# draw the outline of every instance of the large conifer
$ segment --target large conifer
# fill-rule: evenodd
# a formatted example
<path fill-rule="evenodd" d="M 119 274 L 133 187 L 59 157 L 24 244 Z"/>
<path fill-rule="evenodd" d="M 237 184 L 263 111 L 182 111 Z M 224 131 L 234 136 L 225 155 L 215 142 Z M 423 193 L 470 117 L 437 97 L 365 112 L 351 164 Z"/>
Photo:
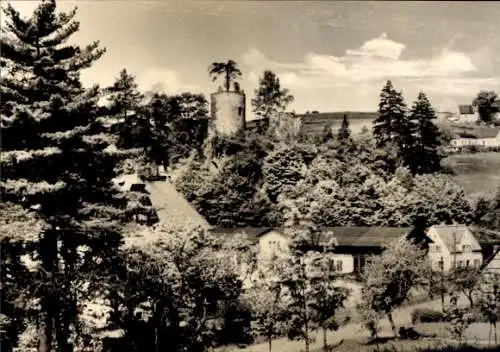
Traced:
<path fill-rule="evenodd" d="M 397 147 L 400 161 L 404 164 L 408 164 L 413 143 L 413 131 L 414 127 L 407 114 L 407 107 L 401 92 L 397 92 L 393 87 L 392 82 L 388 80 L 381 92 L 378 112 L 379 116 L 374 121 L 373 132 L 377 147 L 385 147 L 391 144 Z"/>
<path fill-rule="evenodd" d="M 1 83 L 3 140 L 1 186 L 2 198 L 21 205 L 26 209 L 34 209 L 48 225 L 49 229 L 40 234 L 34 246 L 34 256 L 40 263 L 40 269 L 34 273 L 33 287 L 24 288 L 40 300 L 39 329 L 39 351 L 51 351 L 56 344 L 59 351 L 73 350 L 69 343 L 70 332 L 77 323 L 78 306 L 76 284 L 88 280 L 87 274 L 94 274 L 111 263 L 113 248 L 117 248 L 120 238 L 116 225 L 123 202 L 112 186 L 116 157 L 106 149 L 111 141 L 104 127 L 98 122 L 97 103 L 99 96 L 98 86 L 86 90 L 80 83 L 80 71 L 88 67 L 104 53 L 97 41 L 83 48 L 67 43 L 71 36 L 79 30 L 79 23 L 74 20 L 76 9 L 68 13 L 57 13 L 55 0 L 41 2 L 30 18 L 24 18 L 9 4 L 4 9 L 6 24 L 2 30 L 1 44 L 2 50 L 1 64 L 5 73 Z M 77 249 L 83 245 L 87 248 L 86 255 L 79 255 Z"/>
<path fill-rule="evenodd" d="M 415 141 L 412 152 L 412 156 L 409 161 L 408 165 L 414 173 L 422 174 L 435 172 L 441 169 L 440 163 L 441 159 L 439 150 L 440 144 L 440 133 L 438 127 L 434 124 L 433 120 L 437 118 L 433 109 L 428 99 L 424 93 L 420 92 L 417 100 L 413 104 L 410 117 L 415 127 L 415 133 L 414 137 Z"/>

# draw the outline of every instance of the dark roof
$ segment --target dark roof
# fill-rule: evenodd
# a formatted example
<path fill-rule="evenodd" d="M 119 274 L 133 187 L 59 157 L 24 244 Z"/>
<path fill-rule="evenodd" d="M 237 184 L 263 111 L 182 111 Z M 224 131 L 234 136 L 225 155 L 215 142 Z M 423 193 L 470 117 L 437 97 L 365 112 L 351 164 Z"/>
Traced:
<path fill-rule="evenodd" d="M 262 119 L 247 120 L 245 123 L 245 129 L 250 130 L 252 130 L 265 127 L 268 125 L 269 121 L 269 119 L 267 118 L 260 118 Z"/>
<path fill-rule="evenodd" d="M 302 132 L 306 133 L 310 133 L 319 134 L 323 133 L 326 127 L 336 126 L 340 126 L 345 114 L 349 121 L 356 120 L 364 120 L 371 123 L 375 119 L 377 118 L 378 114 L 377 112 L 328 112 L 326 113 L 311 113 L 296 115 L 296 117 L 301 119 L 301 128 Z"/>
<path fill-rule="evenodd" d="M 407 235 L 411 232 L 412 228 L 408 227 L 364 227 L 349 226 L 345 227 L 330 227 L 322 228 L 321 242 L 328 243 L 332 237 L 336 239 L 336 246 L 363 247 L 381 247 L 388 244 L 396 239 Z M 242 235 L 253 241 L 257 241 L 259 237 L 271 231 L 276 231 L 286 235 L 283 228 L 259 227 L 244 227 L 240 228 L 213 228 L 208 231 L 218 235 L 227 236 Z"/>
<path fill-rule="evenodd" d="M 487 126 L 480 126 L 482 127 L 477 127 L 472 130 L 467 130 L 469 131 L 464 130 L 456 132 L 457 135 L 462 138 L 484 139 L 491 138 L 495 138 L 499 135 L 500 131 L 500 126 L 491 127 Z"/>
<path fill-rule="evenodd" d="M 403 236 L 407 235 L 411 232 L 412 228 L 408 227 L 366 227 L 348 226 L 346 227 L 329 227 L 323 229 L 324 235 L 324 240 L 328 240 L 333 236 L 337 241 L 337 246 L 372 247 L 381 247 Z"/>
<path fill-rule="evenodd" d="M 209 232 L 216 235 L 223 236 L 230 236 L 241 235 L 245 237 L 251 241 L 256 241 L 259 237 L 268 232 L 275 230 L 270 227 L 242 227 L 228 228 L 214 227 L 209 229 Z"/>
<path fill-rule="evenodd" d="M 474 236 L 476 238 L 480 245 L 487 245 L 500 244 L 500 232 L 483 228 L 475 227 L 469 227 L 469 229 Z"/>
<path fill-rule="evenodd" d="M 474 114 L 474 110 L 472 106 L 473 105 L 459 105 L 459 113 L 461 114 L 470 115 Z"/>

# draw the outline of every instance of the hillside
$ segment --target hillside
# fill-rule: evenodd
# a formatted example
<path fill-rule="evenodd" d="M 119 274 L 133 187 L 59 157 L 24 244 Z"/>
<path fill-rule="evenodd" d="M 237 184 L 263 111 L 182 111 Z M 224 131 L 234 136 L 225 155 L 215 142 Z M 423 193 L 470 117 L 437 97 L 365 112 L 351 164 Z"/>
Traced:
<path fill-rule="evenodd" d="M 458 184 L 462 186 L 473 200 L 497 189 L 500 185 L 500 153 L 492 152 L 486 153 L 464 154 L 453 155 L 448 157 L 443 161 L 443 165 L 451 168 L 456 174 L 452 177 Z"/>

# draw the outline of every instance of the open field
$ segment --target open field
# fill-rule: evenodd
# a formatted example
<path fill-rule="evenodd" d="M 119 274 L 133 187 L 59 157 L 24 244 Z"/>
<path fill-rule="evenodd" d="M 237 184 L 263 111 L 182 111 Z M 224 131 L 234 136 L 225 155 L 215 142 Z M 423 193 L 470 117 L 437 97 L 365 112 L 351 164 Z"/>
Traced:
<path fill-rule="evenodd" d="M 496 152 L 488 152 L 486 153 L 464 154 L 458 154 L 449 156 L 443 161 L 443 165 L 449 167 L 457 174 L 451 177 L 464 188 L 472 200 L 476 200 L 477 198 L 496 190 L 500 185 L 500 153 Z"/>

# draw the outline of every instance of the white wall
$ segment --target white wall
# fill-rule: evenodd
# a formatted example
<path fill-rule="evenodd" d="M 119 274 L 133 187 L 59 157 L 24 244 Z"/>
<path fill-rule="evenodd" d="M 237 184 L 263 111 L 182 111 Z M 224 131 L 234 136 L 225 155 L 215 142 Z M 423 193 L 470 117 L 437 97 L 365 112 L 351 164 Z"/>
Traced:
<path fill-rule="evenodd" d="M 276 231 L 271 231 L 259 237 L 259 255 L 265 258 L 269 258 L 276 254 L 278 250 L 279 251 L 284 251 L 288 250 L 289 242 L 288 238 Z"/>
<path fill-rule="evenodd" d="M 470 245 L 477 243 L 473 235 L 469 232 L 463 237 L 461 242 L 456 244 L 460 251 L 457 253 L 451 253 L 438 235 L 434 227 L 431 227 L 426 235 L 434 241 L 430 246 L 428 255 L 432 266 L 435 270 L 439 270 L 439 266 L 438 262 L 443 258 L 443 271 L 446 272 L 453 268 L 454 265 L 461 266 L 478 266 L 482 264 L 482 251 L 477 251 L 463 252 L 462 249 L 464 245 Z M 440 247 L 438 249 L 434 246 Z"/>

